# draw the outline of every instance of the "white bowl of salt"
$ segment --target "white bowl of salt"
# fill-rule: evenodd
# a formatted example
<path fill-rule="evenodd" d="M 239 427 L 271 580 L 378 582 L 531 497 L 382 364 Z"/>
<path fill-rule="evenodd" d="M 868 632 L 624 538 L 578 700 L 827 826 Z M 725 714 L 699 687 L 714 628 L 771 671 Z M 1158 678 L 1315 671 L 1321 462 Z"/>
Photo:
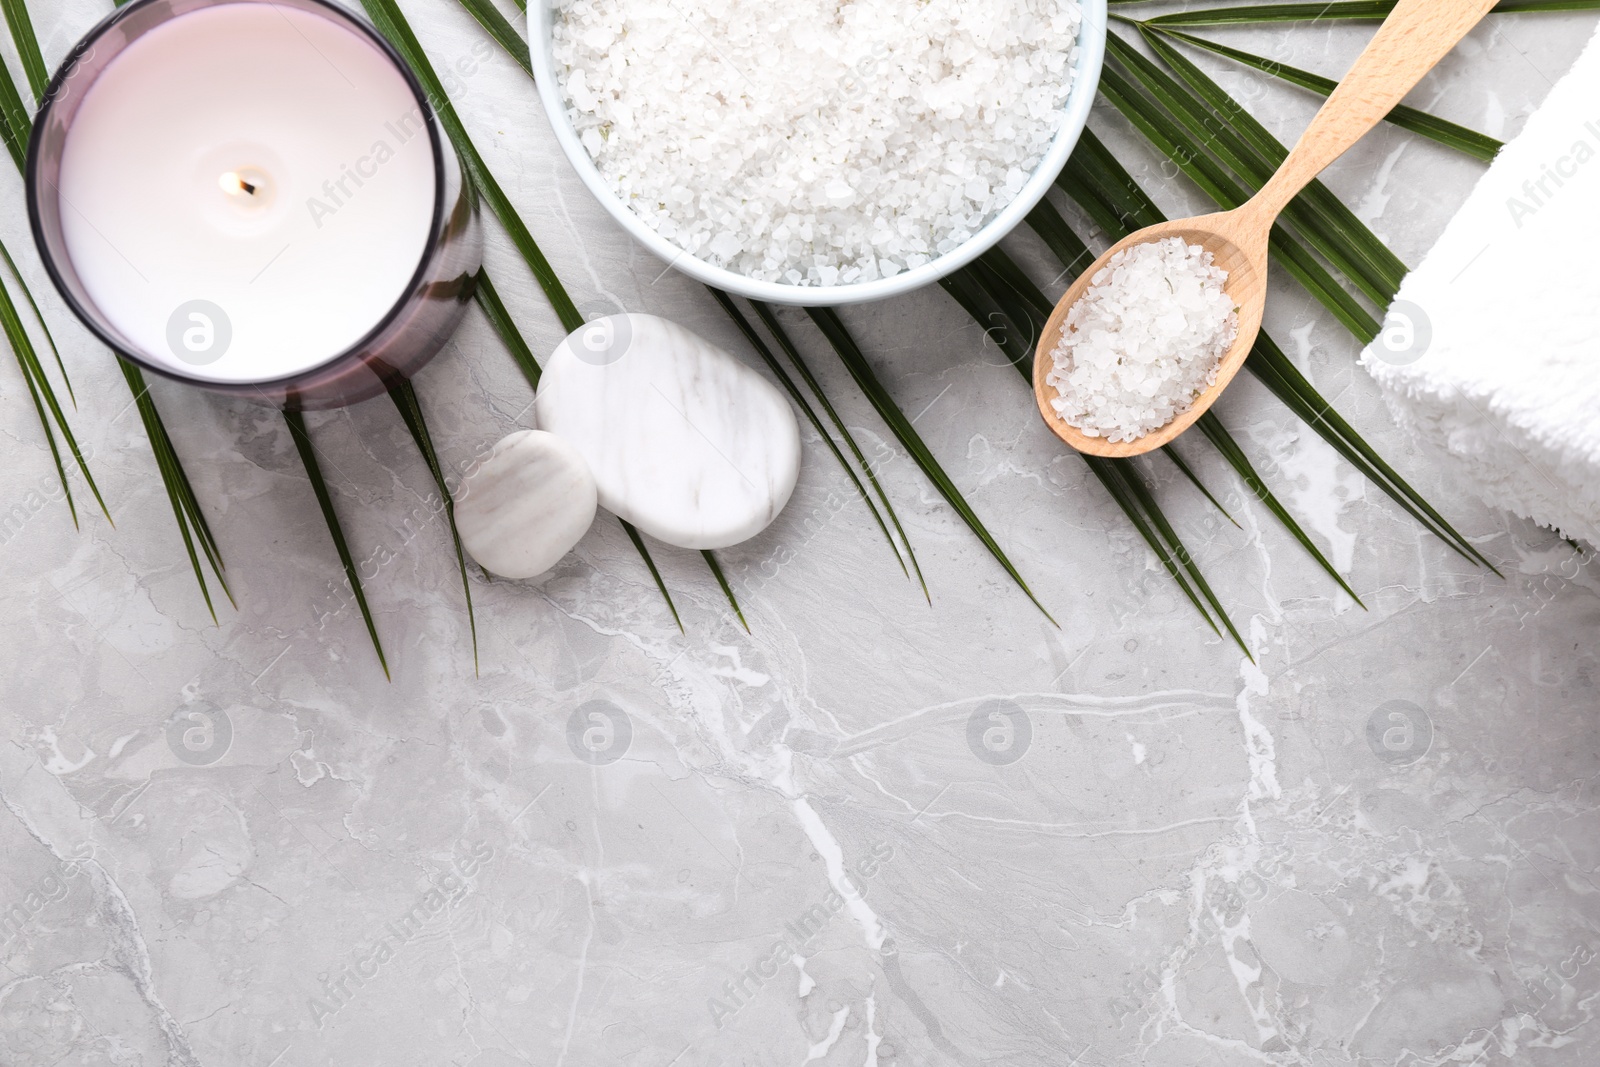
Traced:
<path fill-rule="evenodd" d="M 1079 140 L 1097 88 L 1105 44 L 1107 0 L 859 0 L 841 9 L 836 0 L 721 0 L 535 0 L 529 6 L 531 52 L 539 95 L 559 144 L 588 189 L 626 231 L 667 264 L 708 285 L 754 299 L 790 305 L 830 306 L 884 299 L 928 285 L 971 262 L 1011 231 L 1044 196 Z"/>

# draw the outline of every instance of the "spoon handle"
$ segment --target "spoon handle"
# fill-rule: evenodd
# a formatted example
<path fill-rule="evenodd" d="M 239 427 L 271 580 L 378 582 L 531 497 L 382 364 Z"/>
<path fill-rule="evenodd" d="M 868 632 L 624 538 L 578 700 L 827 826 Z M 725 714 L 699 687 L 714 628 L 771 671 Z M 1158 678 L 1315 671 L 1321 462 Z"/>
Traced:
<path fill-rule="evenodd" d="M 1287 159 L 1251 203 L 1252 209 L 1268 213 L 1268 221 L 1276 218 L 1288 201 L 1396 107 L 1408 92 L 1496 5 L 1497 0 L 1399 0 L 1363 52 L 1321 108 Z"/>

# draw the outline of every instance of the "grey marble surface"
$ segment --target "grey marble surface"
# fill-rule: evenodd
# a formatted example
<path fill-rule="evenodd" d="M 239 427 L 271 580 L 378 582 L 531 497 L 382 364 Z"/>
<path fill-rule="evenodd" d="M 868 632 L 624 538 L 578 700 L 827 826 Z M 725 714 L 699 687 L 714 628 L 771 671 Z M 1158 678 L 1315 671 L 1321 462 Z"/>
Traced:
<path fill-rule="evenodd" d="M 80 401 L 75 420 L 117 524 L 91 513 L 74 532 L 19 374 L 0 368 L 4 696 L 0 711 L 0 1065 L 478 1066 L 619 1064 L 1398 1065 L 1587 1065 L 1600 1061 L 1600 799 L 1595 650 L 1600 569 L 1543 530 L 1477 504 L 1396 435 L 1346 333 L 1287 283 L 1276 288 L 1267 325 L 1346 416 L 1500 565 L 1502 580 L 1451 555 L 1245 377 L 1219 413 L 1368 605 L 1348 601 L 1203 447 L 1185 449 L 1243 527 L 1220 523 L 1166 465 L 1153 466 L 1161 499 L 1257 654 L 1254 663 L 1204 628 L 1091 477 L 1041 426 L 1021 381 L 940 290 L 847 313 L 884 380 L 1061 626 L 1031 606 L 899 451 L 803 317 L 786 315 L 895 498 L 932 590 L 932 607 L 904 577 L 842 474 L 808 430 L 800 488 L 774 527 L 721 557 L 753 631 L 740 628 L 697 553 L 655 549 L 687 631 L 680 634 L 617 524 L 602 520 L 546 581 L 473 583 L 482 670 L 476 677 L 459 579 L 427 473 L 386 401 L 311 419 L 395 675 L 384 680 L 279 416 L 158 382 L 154 390 L 220 540 L 237 603 L 213 625 L 196 591 L 139 423 L 108 356 L 70 322 L 29 249 L 15 173 L 0 169 L 1 228 L 62 341 Z M 628 244 L 566 172 L 525 78 L 497 55 L 454 88 L 473 135 L 585 312 L 651 311 L 750 355 L 704 293 Z M 1593 31 L 1594 14 L 1500 17 L 1478 31 L 1414 99 L 1496 135 L 1512 135 Z M 1480 172 L 1479 165 L 1385 128 L 1333 168 L 1328 180 L 1410 263 L 1418 260 Z M 459 467 L 526 417 L 530 391 L 477 316 L 417 384 L 447 466 Z M 1226 35 L 1309 69 L 1338 74 L 1367 34 L 1351 26 Z M 536 352 L 552 350 L 562 332 L 507 242 L 493 236 L 489 263 Z M 447 0 L 405 3 L 438 63 L 471 57 L 477 26 Z M 1225 78 L 1286 138 L 1310 117 L 1310 100 L 1231 71 Z M 1092 122 L 1176 211 L 1200 205 L 1100 109 Z M 33 7 L 51 63 L 106 9 L 88 0 Z"/>

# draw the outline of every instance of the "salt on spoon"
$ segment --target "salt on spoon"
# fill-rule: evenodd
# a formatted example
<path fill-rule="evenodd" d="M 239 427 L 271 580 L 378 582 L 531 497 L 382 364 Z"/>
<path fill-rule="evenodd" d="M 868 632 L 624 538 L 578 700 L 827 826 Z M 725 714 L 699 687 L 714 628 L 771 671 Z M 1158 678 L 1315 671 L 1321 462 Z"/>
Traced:
<path fill-rule="evenodd" d="M 1204 389 L 1215 382 L 1220 361 L 1238 334 L 1238 311 L 1224 290 L 1227 275 L 1203 247 L 1171 237 L 1123 249 L 1095 274 L 1086 293 L 1069 310 L 1046 379 L 1060 394 L 1051 402 L 1060 417 L 1086 435 L 1114 442 L 1132 441 L 1163 426 L 1188 409 Z"/>
<path fill-rule="evenodd" d="M 1079 451 L 1108 458 L 1139 455 L 1167 444 L 1208 410 L 1243 364 L 1259 333 L 1265 304 L 1269 237 L 1276 218 L 1295 195 L 1398 105 L 1404 97 L 1495 5 L 1497 0 L 1400 0 L 1275 174 L 1250 201 L 1231 211 L 1148 227 L 1115 244 L 1068 289 L 1042 331 L 1034 361 L 1035 400 L 1043 419 L 1057 436 Z M 1236 334 L 1217 365 L 1215 377 L 1186 409 L 1161 426 L 1127 440 L 1111 441 L 1105 436 L 1092 436 L 1064 418 L 1054 402 L 1063 398 L 1050 378 L 1057 365 L 1054 356 L 1071 312 L 1114 258 L 1127 250 L 1176 237 L 1188 246 L 1200 246 L 1226 275 L 1225 292 L 1238 309 Z"/>

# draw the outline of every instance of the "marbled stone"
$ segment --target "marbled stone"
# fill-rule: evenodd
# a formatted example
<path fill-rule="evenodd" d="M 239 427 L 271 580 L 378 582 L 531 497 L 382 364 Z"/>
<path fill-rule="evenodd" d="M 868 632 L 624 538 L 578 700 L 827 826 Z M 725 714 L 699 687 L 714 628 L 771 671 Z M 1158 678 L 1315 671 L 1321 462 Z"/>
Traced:
<path fill-rule="evenodd" d="M 456 500 L 455 519 L 464 546 L 475 561 L 496 575 L 513 579 L 533 578 L 546 572 L 580 541 L 592 523 L 597 509 L 597 489 L 583 457 L 571 445 L 547 431 L 525 430 L 501 438 L 487 458 L 465 478 Z"/>
<path fill-rule="evenodd" d="M 695 549 L 723 548 L 748 539 L 770 525 L 787 502 L 797 481 L 801 457 L 798 427 L 787 399 L 763 378 L 721 349 L 675 323 L 647 314 L 624 314 L 595 319 L 566 338 L 551 357 L 540 380 L 535 408 L 538 425 L 570 442 L 585 457 L 595 477 L 601 505 L 666 544 Z"/>
<path fill-rule="evenodd" d="M 1263 479 L 1364 600 L 1351 602 L 1198 434 L 1176 449 L 1240 525 L 1237 529 L 1160 455 L 1138 468 L 1255 655 L 1212 633 L 1087 467 L 1043 427 L 1026 381 L 940 287 L 840 313 L 884 386 L 1060 628 L 1044 619 L 901 449 L 803 311 L 776 310 L 895 506 L 933 597 L 903 573 L 870 511 L 808 423 L 800 484 L 768 530 L 716 555 L 751 627 L 747 634 L 699 553 L 648 543 L 683 629 L 621 525 L 608 515 L 538 584 L 471 578 L 480 676 L 451 538 L 428 470 L 386 398 L 308 419 L 393 675 L 385 678 L 283 421 L 267 410 L 148 379 L 225 559 L 237 611 L 212 587 L 217 624 L 199 594 L 126 382 L 105 349 L 75 325 L 41 271 L 14 182 L 0 201 L 0 229 L 61 345 L 79 403 L 66 411 L 117 524 L 111 528 L 75 480 L 77 531 L 20 373 L 0 360 L 0 1065 L 24 1067 L 1595 1067 L 1600 1049 L 1600 559 L 1452 484 L 1395 426 L 1348 329 L 1275 271 L 1266 329 L 1329 402 L 1505 575 L 1457 557 L 1246 374 L 1215 409 Z M 626 306 L 672 318 L 748 362 L 757 357 L 704 290 L 637 247 L 586 194 L 544 124 L 530 79 L 454 0 L 401 1 L 490 169 L 586 316 Z M 1492 14 L 1410 101 L 1498 138 L 1514 136 L 1594 30 L 1597 13 Z M 1409 264 L 1419 263 L 1486 167 L 1387 123 L 1329 168 L 1326 183 Z M 488 320 L 476 314 L 416 383 L 446 479 L 470 471 L 484 445 L 525 426 L 532 392 Z M 1371 36 L 1373 25 L 1340 21 L 1195 31 L 1301 69 L 1337 77 Z M 1286 144 L 1300 135 L 1321 97 L 1196 50 L 1188 54 Z M 1215 207 L 1106 105 L 1090 126 L 1174 218 Z M 498 293 L 541 357 L 567 333 L 509 239 L 492 226 L 487 249 Z M 107 0 L 31 0 L 48 67 L 111 8 Z M 1043 283 L 1061 270 L 1026 230 L 1003 247 Z M 1050 200 L 1086 238 L 1093 222 L 1058 191 Z M 1132 16 L 1220 4 L 1118 5 Z"/>

